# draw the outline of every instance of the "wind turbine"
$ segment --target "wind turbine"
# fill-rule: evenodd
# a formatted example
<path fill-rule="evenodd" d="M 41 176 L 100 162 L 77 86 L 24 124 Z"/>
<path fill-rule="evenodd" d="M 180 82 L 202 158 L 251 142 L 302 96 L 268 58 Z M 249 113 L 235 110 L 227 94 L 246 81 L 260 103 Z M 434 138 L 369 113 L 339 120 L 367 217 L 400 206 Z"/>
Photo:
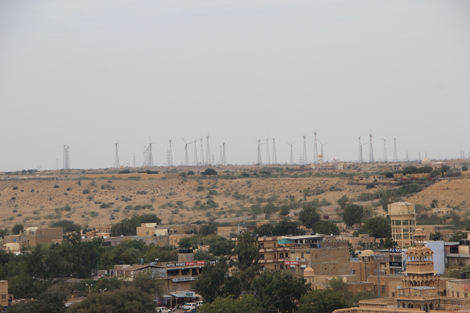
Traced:
<path fill-rule="evenodd" d="M 115 168 L 120 168 L 119 156 L 118 151 L 118 141 L 116 141 L 115 146 Z"/>
<path fill-rule="evenodd" d="M 383 162 L 387 162 L 387 151 L 386 146 L 387 140 L 386 142 L 386 137 L 383 139 L 382 139 L 384 142 L 383 157 Z"/>
<path fill-rule="evenodd" d="M 315 131 L 314 134 L 314 163 L 317 164 L 318 162 L 318 156 L 317 139 L 317 131 Z"/>
<path fill-rule="evenodd" d="M 184 147 L 185 153 L 185 165 L 188 166 L 189 166 L 189 161 L 188 152 L 187 148 L 188 144 L 192 144 L 192 142 L 188 143 L 186 141 L 184 138 L 182 138 L 185 143 L 185 149 Z"/>
<path fill-rule="evenodd" d="M 171 137 L 169 141 L 168 139 L 169 145 L 169 146 L 167 158 L 167 162 L 168 166 L 173 166 L 173 162 L 172 147 L 172 139 Z"/>
<path fill-rule="evenodd" d="M 156 143 L 151 141 L 150 136 L 149 139 L 149 144 L 148 161 L 148 165 L 149 167 L 153 167 L 154 166 L 153 162 L 152 145 L 152 144 Z"/>
<path fill-rule="evenodd" d="M 368 135 L 370 136 L 369 151 L 369 162 L 374 162 L 373 146 L 372 141 L 372 136 L 373 138 L 372 132 Z"/>
<path fill-rule="evenodd" d="M 197 139 L 195 138 L 193 142 L 194 146 L 194 165 L 197 166 L 198 164 L 197 149 Z"/>
<path fill-rule="evenodd" d="M 261 149 L 261 140 L 255 138 L 256 141 L 258 145 L 257 148 L 257 164 L 261 165 L 262 164 Z"/>
<path fill-rule="evenodd" d="M 294 165 L 295 164 L 293 154 L 293 144 L 297 141 L 292 142 L 294 143 L 288 143 L 286 144 L 290 145 L 290 165 Z"/>
<path fill-rule="evenodd" d="M 267 138 L 266 141 L 266 164 L 271 164 L 270 161 L 269 143 L 269 138 Z"/>
<path fill-rule="evenodd" d="M 319 140 L 317 141 L 320 142 L 321 146 L 321 153 L 323 161 L 324 159 L 324 148 L 323 150 L 324 145 L 327 145 L 328 143 L 329 142 L 323 143 Z"/>
<path fill-rule="evenodd" d="M 306 133 L 303 137 L 303 155 L 302 160 L 303 158 L 303 164 L 307 164 L 308 163 L 307 156 L 306 139 Z"/>
<path fill-rule="evenodd" d="M 203 142 L 203 137 L 201 137 L 200 140 L 200 147 L 201 159 L 201 163 L 199 164 L 204 165 L 204 157 Z"/>

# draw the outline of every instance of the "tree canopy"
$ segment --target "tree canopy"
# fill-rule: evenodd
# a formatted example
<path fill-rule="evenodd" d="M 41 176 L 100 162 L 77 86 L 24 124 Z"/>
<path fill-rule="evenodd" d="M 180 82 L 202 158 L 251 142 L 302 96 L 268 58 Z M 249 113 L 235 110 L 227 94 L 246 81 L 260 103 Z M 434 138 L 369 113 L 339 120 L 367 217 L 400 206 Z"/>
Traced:
<path fill-rule="evenodd" d="M 363 207 L 358 205 L 352 204 L 348 204 L 345 208 L 342 214 L 342 218 L 346 225 L 350 227 L 361 222 L 363 215 Z"/>
<path fill-rule="evenodd" d="M 321 220 L 320 216 L 316 211 L 316 210 L 319 206 L 319 204 L 318 200 L 313 200 L 315 201 L 307 202 L 302 205 L 303 209 L 299 214 L 299 219 L 304 226 L 308 228 L 312 228 L 314 224 L 320 221 Z"/>
<path fill-rule="evenodd" d="M 389 238 L 391 235 L 391 226 L 390 221 L 383 217 L 375 217 L 365 221 L 364 225 L 359 229 L 358 233 L 363 234 L 368 234 L 376 238 Z"/>

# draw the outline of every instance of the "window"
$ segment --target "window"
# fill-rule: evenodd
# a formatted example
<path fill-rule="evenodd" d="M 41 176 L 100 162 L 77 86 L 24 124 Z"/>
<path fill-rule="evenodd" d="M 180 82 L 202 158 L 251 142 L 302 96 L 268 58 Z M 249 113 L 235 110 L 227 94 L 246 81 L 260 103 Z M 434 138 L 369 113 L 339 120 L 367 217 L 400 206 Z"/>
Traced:
<path fill-rule="evenodd" d="M 280 259 L 283 259 L 284 258 L 284 254 L 282 253 L 280 253 L 279 256 Z"/>
<path fill-rule="evenodd" d="M 264 243 L 261 243 L 260 246 L 261 249 L 265 248 L 264 247 Z"/>
<path fill-rule="evenodd" d="M 190 269 L 182 269 L 181 271 L 181 275 L 189 275 L 190 271 Z"/>
<path fill-rule="evenodd" d="M 304 258 L 304 252 L 301 252 L 301 258 Z"/>
<path fill-rule="evenodd" d="M 258 259 L 263 260 L 264 260 L 264 254 L 260 254 L 260 258 Z"/>
<path fill-rule="evenodd" d="M 385 286 L 381 286 L 381 292 L 385 292 Z"/>
<path fill-rule="evenodd" d="M 6 299 L 6 295 L 4 293 L 2 296 L 2 299 Z"/>
<path fill-rule="evenodd" d="M 459 298 L 459 292 L 455 293 L 457 294 L 457 298 Z"/>
<path fill-rule="evenodd" d="M 468 293 L 464 293 L 464 297 L 467 298 L 468 298 Z"/>
<path fill-rule="evenodd" d="M 286 259 L 287 258 L 289 257 L 289 253 L 287 251 L 285 254 Z"/>
<path fill-rule="evenodd" d="M 284 264 L 280 264 L 280 269 L 283 270 L 284 268 Z"/>

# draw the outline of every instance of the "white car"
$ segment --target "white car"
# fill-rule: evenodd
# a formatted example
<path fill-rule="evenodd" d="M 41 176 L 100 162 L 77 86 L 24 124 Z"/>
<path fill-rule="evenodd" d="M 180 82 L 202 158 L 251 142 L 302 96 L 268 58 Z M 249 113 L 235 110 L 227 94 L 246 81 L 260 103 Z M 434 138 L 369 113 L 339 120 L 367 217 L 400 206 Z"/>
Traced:
<path fill-rule="evenodd" d="M 196 309 L 197 305 L 196 303 L 186 303 L 182 308 L 182 309 L 187 311 L 194 310 Z"/>
<path fill-rule="evenodd" d="M 156 307 L 156 312 L 159 313 L 171 313 L 171 309 L 169 309 L 165 307 Z"/>

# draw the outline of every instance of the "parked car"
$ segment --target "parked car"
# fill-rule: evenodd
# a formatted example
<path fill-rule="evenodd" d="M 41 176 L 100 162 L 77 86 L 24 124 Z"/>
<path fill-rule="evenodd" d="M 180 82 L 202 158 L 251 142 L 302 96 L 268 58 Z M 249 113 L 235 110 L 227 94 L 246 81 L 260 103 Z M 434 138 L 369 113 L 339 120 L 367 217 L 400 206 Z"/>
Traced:
<path fill-rule="evenodd" d="M 197 303 L 197 307 L 199 307 L 203 305 L 203 301 L 198 301 Z"/>
<path fill-rule="evenodd" d="M 197 304 L 195 303 L 185 303 L 187 304 L 183 305 L 182 309 L 188 311 L 195 310 L 197 306 Z"/>
<path fill-rule="evenodd" d="M 169 309 L 165 307 L 156 307 L 156 312 L 159 313 L 171 313 L 171 309 Z"/>

